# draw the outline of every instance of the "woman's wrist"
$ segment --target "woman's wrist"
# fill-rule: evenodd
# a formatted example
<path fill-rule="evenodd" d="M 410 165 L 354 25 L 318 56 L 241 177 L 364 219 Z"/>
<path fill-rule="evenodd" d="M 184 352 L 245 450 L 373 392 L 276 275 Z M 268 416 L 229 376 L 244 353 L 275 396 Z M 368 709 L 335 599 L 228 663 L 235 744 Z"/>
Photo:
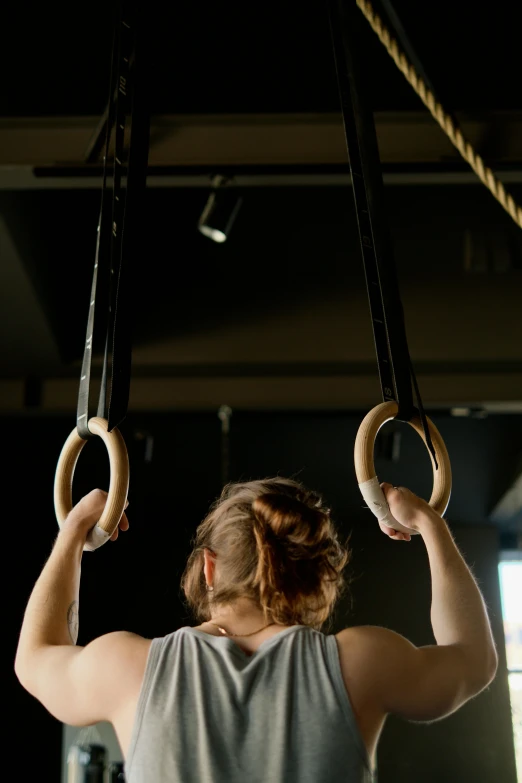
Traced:
<path fill-rule="evenodd" d="M 418 516 L 416 519 L 416 528 L 422 536 L 432 534 L 430 533 L 435 533 L 440 530 L 447 529 L 447 526 L 445 521 L 437 512 L 432 509 L 420 511 Z"/>
<path fill-rule="evenodd" d="M 60 530 L 56 540 L 55 549 L 65 551 L 71 555 L 78 556 L 81 560 L 81 557 L 85 543 L 85 535 L 76 527 L 72 525 L 68 525 L 66 521 Z"/>

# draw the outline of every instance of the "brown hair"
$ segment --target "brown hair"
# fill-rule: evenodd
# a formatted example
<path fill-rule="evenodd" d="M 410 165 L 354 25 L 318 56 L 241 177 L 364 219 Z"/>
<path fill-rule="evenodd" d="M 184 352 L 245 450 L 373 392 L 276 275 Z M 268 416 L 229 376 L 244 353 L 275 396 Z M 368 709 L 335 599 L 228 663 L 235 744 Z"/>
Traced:
<path fill-rule="evenodd" d="M 339 542 L 328 508 L 324 507 L 320 496 L 293 480 L 278 477 L 242 483 L 229 484 L 197 530 L 193 550 L 189 557 L 182 579 L 182 587 L 188 604 L 199 621 L 210 620 L 210 602 L 203 571 L 204 549 L 210 550 L 216 557 L 216 570 L 211 598 L 213 607 L 228 605 L 240 598 L 249 598 L 261 607 L 267 620 L 285 625 L 307 625 L 319 629 L 330 615 L 345 583 L 342 572 L 349 559 L 349 551 Z"/>

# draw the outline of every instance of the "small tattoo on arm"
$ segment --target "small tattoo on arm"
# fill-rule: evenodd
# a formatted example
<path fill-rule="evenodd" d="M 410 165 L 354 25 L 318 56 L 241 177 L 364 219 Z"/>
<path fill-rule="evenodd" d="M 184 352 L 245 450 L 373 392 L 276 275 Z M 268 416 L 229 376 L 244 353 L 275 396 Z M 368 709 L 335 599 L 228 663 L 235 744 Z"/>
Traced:
<path fill-rule="evenodd" d="M 69 633 L 70 638 L 73 644 L 76 645 L 78 636 L 79 620 L 79 609 L 77 601 L 73 601 L 69 607 L 67 613 L 67 622 Z"/>

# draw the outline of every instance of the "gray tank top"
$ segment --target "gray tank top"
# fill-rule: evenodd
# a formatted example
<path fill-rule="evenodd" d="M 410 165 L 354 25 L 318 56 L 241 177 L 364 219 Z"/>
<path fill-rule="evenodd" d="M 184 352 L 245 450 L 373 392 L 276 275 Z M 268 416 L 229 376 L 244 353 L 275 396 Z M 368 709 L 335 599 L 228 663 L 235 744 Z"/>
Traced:
<path fill-rule="evenodd" d="M 264 642 L 252 656 L 247 656 L 231 638 L 213 636 L 189 627 L 152 641 L 141 691 L 126 766 L 126 780 L 130 783 L 306 783 L 371 783 L 372 778 L 368 756 L 356 724 L 341 672 L 336 639 L 304 626 L 295 626 L 284 630 Z"/>

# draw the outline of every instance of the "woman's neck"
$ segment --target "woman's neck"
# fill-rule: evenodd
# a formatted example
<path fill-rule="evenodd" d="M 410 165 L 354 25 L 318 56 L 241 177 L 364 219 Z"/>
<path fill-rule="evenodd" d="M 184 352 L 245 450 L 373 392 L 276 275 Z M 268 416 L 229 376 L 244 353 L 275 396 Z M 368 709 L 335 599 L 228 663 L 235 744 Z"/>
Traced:
<path fill-rule="evenodd" d="M 254 640 L 262 639 L 288 627 L 273 620 L 270 614 L 266 615 L 257 603 L 249 599 L 240 599 L 231 604 L 211 607 L 211 619 L 204 624 L 202 629 L 216 635 L 222 635 L 250 637 Z"/>
<path fill-rule="evenodd" d="M 247 599 L 240 599 L 232 605 L 215 607 L 211 612 L 211 618 L 210 622 L 217 623 L 222 625 L 232 632 L 237 628 L 241 631 L 247 632 L 273 623 L 270 616 L 266 616 L 262 610 L 251 601 Z"/>

